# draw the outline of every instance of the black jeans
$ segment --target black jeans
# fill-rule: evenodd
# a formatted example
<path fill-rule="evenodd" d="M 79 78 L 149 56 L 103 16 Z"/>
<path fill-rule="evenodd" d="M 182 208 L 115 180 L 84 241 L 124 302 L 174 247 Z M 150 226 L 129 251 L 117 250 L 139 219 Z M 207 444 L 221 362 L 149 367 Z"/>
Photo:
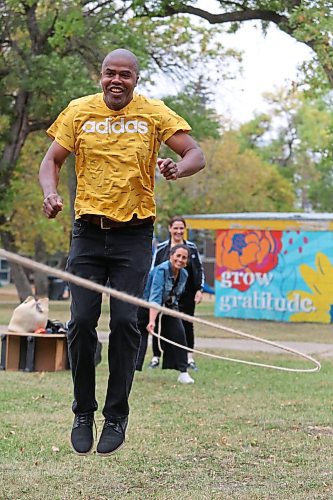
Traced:
<path fill-rule="evenodd" d="M 76 275 L 104 285 L 109 281 L 111 287 L 137 297 L 142 297 L 145 280 L 151 264 L 153 224 L 151 223 L 106 230 L 88 222 L 80 220 L 74 223 L 72 243 L 66 270 Z M 72 409 L 75 414 L 94 412 L 98 407 L 95 395 L 95 367 L 94 358 L 97 340 L 96 328 L 101 312 L 102 294 L 71 283 L 71 317 L 68 334 L 69 356 L 74 387 L 74 399 Z M 105 418 L 119 420 L 127 416 L 129 412 L 128 399 L 132 384 L 140 341 L 140 334 L 137 328 L 137 306 L 110 297 L 110 330 L 108 352 L 109 374 L 107 390 L 103 412 Z"/>
<path fill-rule="evenodd" d="M 174 369 L 183 372 L 187 372 L 187 351 L 161 340 L 161 346 L 163 350 L 163 356 L 162 369 Z M 180 319 L 164 315 L 163 314 L 161 322 L 161 336 L 173 341 L 181 345 L 187 346 L 183 323 Z M 148 333 L 146 328 L 149 322 L 149 310 L 140 307 L 138 317 L 138 327 L 141 333 L 141 342 L 136 365 L 136 370 L 141 371 L 143 366 L 148 344 Z M 153 335 L 153 341 L 156 340 L 156 344 L 160 354 L 161 354 L 158 345 L 158 339 Z M 158 328 L 159 319 L 157 318 L 155 325 L 156 332 Z"/>
<path fill-rule="evenodd" d="M 192 316 L 194 316 L 195 308 L 196 304 L 194 299 L 195 295 L 195 292 L 191 290 L 189 293 L 185 293 L 180 297 L 179 304 L 179 311 Z M 194 347 L 194 327 L 193 323 L 183 320 L 182 321 L 185 332 L 187 346 L 191 349 L 195 348 Z M 156 337 L 153 337 L 152 342 L 153 355 L 157 357 L 161 357 L 161 352 L 158 346 L 158 342 Z"/>
<path fill-rule="evenodd" d="M 163 350 L 163 354 L 162 369 L 174 369 L 183 372 L 187 372 L 187 350 L 181 348 L 168 343 L 164 341 L 161 341 L 161 347 Z M 161 322 L 161 335 L 168 339 L 186 347 L 187 346 L 184 328 L 182 320 L 169 316 L 163 315 Z"/>
<path fill-rule="evenodd" d="M 141 340 L 137 358 L 136 365 L 136 371 L 142 371 L 144 361 L 148 345 L 148 339 L 149 335 L 147 330 L 147 326 L 149 322 L 149 309 L 144 308 L 140 307 L 138 311 L 138 328 L 140 332 L 141 336 Z"/>

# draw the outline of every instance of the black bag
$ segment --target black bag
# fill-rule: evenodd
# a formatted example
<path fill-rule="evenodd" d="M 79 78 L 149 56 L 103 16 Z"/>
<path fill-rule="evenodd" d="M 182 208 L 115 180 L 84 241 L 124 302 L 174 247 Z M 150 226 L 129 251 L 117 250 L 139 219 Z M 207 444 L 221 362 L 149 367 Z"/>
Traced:
<path fill-rule="evenodd" d="M 67 334 L 68 330 L 67 326 L 64 325 L 64 324 L 57 320 L 48 320 L 45 329 L 46 329 L 46 333 L 51 334 L 59 334 L 59 333 L 63 334 Z"/>

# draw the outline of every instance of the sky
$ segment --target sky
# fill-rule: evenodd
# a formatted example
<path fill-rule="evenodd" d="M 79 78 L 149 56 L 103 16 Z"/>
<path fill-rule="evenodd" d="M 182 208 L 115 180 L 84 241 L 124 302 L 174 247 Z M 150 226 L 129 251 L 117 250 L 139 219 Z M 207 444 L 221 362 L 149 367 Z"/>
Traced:
<path fill-rule="evenodd" d="M 227 36 L 225 44 L 243 52 L 242 74 L 238 73 L 236 79 L 230 82 L 226 81 L 217 88 L 215 95 L 215 104 L 217 109 L 221 114 L 229 116 L 240 123 L 251 119 L 256 112 L 264 111 L 266 106 L 263 97 L 263 92 L 273 92 L 279 88 L 287 85 L 291 82 L 297 80 L 298 66 L 312 57 L 312 51 L 304 44 L 298 42 L 272 25 L 265 38 L 256 22 L 249 22 L 244 24 L 237 34 Z"/>
<path fill-rule="evenodd" d="M 262 33 L 259 22 L 248 21 L 243 23 L 241 28 L 237 33 L 229 35 L 222 35 L 222 41 L 226 47 L 231 47 L 243 52 L 242 73 L 238 69 L 235 80 L 221 82 L 217 85 L 214 93 L 215 99 L 215 107 L 218 113 L 229 119 L 235 124 L 243 123 L 253 118 L 255 113 L 265 112 L 266 106 L 263 96 L 263 92 L 273 92 L 278 89 L 297 79 L 297 67 L 303 62 L 310 59 L 312 55 L 311 49 L 304 44 L 298 42 L 273 25 L 269 29 L 266 37 Z M 170 88 L 174 87 L 174 92 L 181 90 L 177 87 L 161 77 L 158 84 L 148 90 L 151 96 L 159 98 L 170 93 Z M 217 3 L 213 0 L 199 0 L 196 5 L 213 13 L 218 13 Z"/>

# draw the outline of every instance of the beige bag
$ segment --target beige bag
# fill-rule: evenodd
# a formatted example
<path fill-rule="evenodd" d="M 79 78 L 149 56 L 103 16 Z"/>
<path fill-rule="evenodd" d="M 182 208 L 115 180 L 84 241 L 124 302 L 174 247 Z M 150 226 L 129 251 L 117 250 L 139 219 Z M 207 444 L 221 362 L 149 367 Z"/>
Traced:
<path fill-rule="evenodd" d="M 15 308 L 8 326 L 8 331 L 17 333 L 24 332 L 30 332 L 32 333 L 39 328 L 45 328 L 48 320 L 49 302 L 49 298 L 36 299 L 30 295 L 25 301 Z"/>

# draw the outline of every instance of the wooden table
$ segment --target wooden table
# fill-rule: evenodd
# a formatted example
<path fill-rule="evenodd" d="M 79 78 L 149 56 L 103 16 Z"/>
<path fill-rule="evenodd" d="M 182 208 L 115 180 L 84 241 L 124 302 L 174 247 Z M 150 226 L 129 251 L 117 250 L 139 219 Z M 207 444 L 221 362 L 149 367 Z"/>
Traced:
<path fill-rule="evenodd" d="M 4 370 L 13 371 L 21 370 L 28 371 L 57 371 L 64 370 L 69 368 L 67 349 L 67 338 L 65 334 L 41 334 L 25 332 L 16 333 L 12 332 L 1 332 L 1 359 L 0 368 Z"/>

